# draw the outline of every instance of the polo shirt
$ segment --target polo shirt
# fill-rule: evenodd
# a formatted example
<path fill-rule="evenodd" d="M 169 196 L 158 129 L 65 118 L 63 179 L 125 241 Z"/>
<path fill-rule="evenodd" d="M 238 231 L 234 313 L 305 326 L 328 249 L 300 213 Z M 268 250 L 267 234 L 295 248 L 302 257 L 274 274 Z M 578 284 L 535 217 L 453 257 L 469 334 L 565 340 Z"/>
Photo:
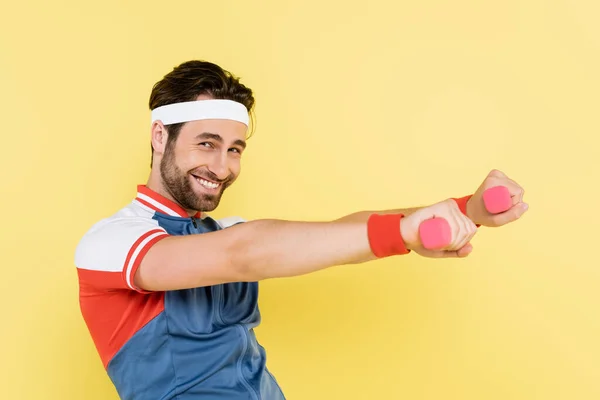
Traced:
<path fill-rule="evenodd" d="M 258 342 L 254 331 L 261 319 L 258 304 L 258 282 L 236 282 L 171 291 L 149 292 L 136 287 L 133 278 L 144 256 L 155 243 L 169 236 L 198 235 L 223 229 L 246 221 L 237 217 L 216 220 L 200 212 L 191 217 L 180 206 L 143 185 L 138 185 L 136 198 L 116 213 L 94 224 L 83 236 L 76 248 L 75 257 L 79 286 L 79 299 L 81 312 L 104 367 L 122 400 L 210 399 L 253 400 L 281 400 L 285 398 L 276 380 L 267 368 L 265 350 Z"/>

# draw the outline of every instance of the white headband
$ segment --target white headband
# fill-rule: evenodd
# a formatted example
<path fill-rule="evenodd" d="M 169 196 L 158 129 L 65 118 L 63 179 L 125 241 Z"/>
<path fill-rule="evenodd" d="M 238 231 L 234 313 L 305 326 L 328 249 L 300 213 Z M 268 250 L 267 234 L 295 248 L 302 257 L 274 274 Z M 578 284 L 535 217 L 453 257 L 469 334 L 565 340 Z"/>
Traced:
<path fill-rule="evenodd" d="M 215 119 L 224 119 L 238 121 L 248 126 L 249 122 L 248 111 L 244 105 L 235 101 L 219 99 L 212 99 L 208 100 L 203 100 L 175 103 L 155 108 L 152 112 L 151 119 L 152 123 L 159 120 L 165 125 L 187 122 L 196 120 Z"/>

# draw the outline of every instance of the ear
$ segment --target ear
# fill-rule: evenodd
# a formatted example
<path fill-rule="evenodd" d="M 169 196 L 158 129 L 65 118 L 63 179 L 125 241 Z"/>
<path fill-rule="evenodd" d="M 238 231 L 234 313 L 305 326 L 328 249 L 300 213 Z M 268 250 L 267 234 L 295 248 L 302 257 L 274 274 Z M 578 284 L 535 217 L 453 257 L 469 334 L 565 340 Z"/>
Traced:
<path fill-rule="evenodd" d="M 151 140 L 154 152 L 160 154 L 160 155 L 164 154 L 168 137 L 168 133 L 167 130 L 161 121 L 156 121 L 152 123 L 151 132 Z"/>

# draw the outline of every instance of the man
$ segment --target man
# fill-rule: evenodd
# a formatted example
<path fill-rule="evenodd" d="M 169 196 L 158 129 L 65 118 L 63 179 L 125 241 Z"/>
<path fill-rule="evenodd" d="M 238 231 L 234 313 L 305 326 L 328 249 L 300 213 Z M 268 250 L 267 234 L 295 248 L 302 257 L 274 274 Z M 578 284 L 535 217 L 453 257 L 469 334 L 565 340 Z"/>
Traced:
<path fill-rule="evenodd" d="M 270 278 L 301 275 L 329 267 L 370 261 L 375 259 L 414 252 L 426 257 L 465 257 L 472 251 L 471 240 L 479 226 L 500 226 L 518 219 L 526 210 L 521 187 L 498 171 L 492 171 L 473 195 L 448 199 L 430 206 L 377 212 L 358 212 L 333 221 L 311 222 L 275 220 L 244 221 L 238 218 L 216 220 L 205 214 L 217 207 L 223 193 L 238 177 L 248 134 L 249 116 L 254 104 L 252 91 L 214 63 L 191 61 L 179 65 L 154 86 L 150 97 L 152 158 L 150 175 L 146 184 L 138 186 L 136 198 L 118 212 L 94 225 L 83 237 L 76 250 L 75 261 L 79 277 L 81 310 L 104 366 L 122 399 L 227 399 L 278 400 L 285 398 L 275 379 L 267 369 L 265 351 L 258 343 L 253 330 L 261 321 L 257 305 L 258 281 Z M 423 249 L 419 237 L 419 225 L 434 216 L 445 218 L 451 226 L 452 242 L 442 250 Z M 503 214 L 489 215 L 483 206 L 482 193 L 486 188 L 499 185 L 509 187 L 514 206 Z"/>

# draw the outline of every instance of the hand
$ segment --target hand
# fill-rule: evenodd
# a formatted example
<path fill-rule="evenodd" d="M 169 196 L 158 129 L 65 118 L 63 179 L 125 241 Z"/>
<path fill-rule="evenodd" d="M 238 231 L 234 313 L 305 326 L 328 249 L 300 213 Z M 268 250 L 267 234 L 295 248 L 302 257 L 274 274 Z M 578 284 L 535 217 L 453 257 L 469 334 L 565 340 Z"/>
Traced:
<path fill-rule="evenodd" d="M 524 192 L 523 188 L 500 171 L 496 170 L 492 170 L 474 194 L 467 203 L 466 211 L 469 218 L 476 224 L 489 227 L 498 227 L 518 220 L 528 209 L 528 204 L 523 202 L 523 198 Z M 512 207 L 503 213 L 497 214 L 491 214 L 486 210 L 483 199 L 483 192 L 487 189 L 495 186 L 503 186 L 507 187 L 512 199 Z"/>
<path fill-rule="evenodd" d="M 436 258 L 459 257 L 465 257 L 471 253 L 472 249 L 470 241 L 477 231 L 476 225 L 467 217 L 461 212 L 456 202 L 452 198 L 430 206 L 421 208 L 403 218 L 400 223 L 401 234 L 404 240 L 406 247 L 425 257 Z M 419 227 L 421 223 L 433 217 L 446 219 L 451 228 L 451 234 L 452 240 L 450 244 L 444 248 L 439 250 L 430 250 L 423 247 L 419 237 Z"/>

